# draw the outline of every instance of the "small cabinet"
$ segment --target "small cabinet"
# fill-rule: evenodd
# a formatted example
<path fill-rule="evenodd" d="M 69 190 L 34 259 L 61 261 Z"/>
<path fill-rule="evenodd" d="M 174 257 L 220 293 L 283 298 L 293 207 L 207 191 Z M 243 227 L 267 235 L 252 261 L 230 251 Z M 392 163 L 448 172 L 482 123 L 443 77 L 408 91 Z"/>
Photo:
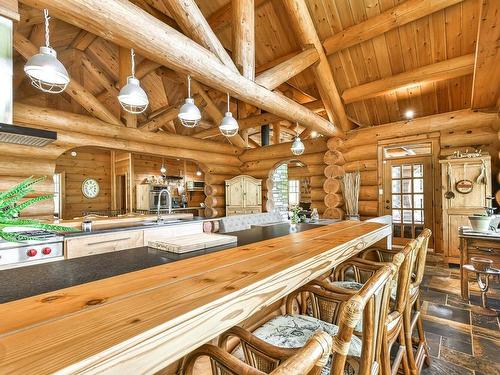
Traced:
<path fill-rule="evenodd" d="M 484 208 L 487 203 L 485 198 L 491 194 L 491 157 L 486 155 L 481 157 L 440 160 L 442 176 L 443 240 L 443 252 L 445 262 L 459 264 L 460 258 L 459 226 L 470 226 L 468 216 L 480 213 L 485 213 Z M 472 190 L 466 193 L 457 191 L 457 184 L 461 181 L 467 181 L 468 184 L 472 183 Z M 453 198 L 447 198 L 446 192 L 453 192 Z M 478 177 L 484 172 L 484 179 L 478 181 Z"/>
<path fill-rule="evenodd" d="M 246 175 L 241 175 L 225 181 L 226 195 L 226 216 L 241 214 L 245 214 L 258 213 L 262 212 L 262 181 Z"/>

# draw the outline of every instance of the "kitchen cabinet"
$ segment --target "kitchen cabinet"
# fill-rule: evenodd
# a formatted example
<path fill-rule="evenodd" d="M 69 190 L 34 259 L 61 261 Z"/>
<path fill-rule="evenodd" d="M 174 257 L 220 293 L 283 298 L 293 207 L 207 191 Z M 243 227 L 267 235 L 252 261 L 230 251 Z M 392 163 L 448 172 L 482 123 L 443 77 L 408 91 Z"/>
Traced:
<path fill-rule="evenodd" d="M 76 258 L 86 256 L 100 254 L 122 250 L 143 246 L 143 230 L 131 230 L 129 231 L 123 231 L 112 233 L 89 235 L 85 235 L 78 237 L 65 239 L 65 255 L 66 259 Z"/>
<path fill-rule="evenodd" d="M 225 185 L 226 195 L 225 199 L 226 205 L 226 216 L 241 214 L 245 214 L 258 213 L 262 212 L 262 180 L 253 178 L 253 177 L 245 175 L 241 175 L 225 181 Z"/>
<path fill-rule="evenodd" d="M 459 235 L 459 227 L 464 226 L 470 226 L 468 216 L 475 214 L 485 214 L 484 208 L 487 204 L 486 197 L 490 195 L 492 190 L 491 183 L 491 159 L 489 155 L 479 157 L 441 160 L 442 183 L 443 221 L 443 249 L 444 261 L 448 263 L 460 264 Z M 457 191 L 456 184 L 461 181 L 468 181 L 472 182 L 472 190 L 468 193 L 461 193 Z M 483 183 L 478 183 L 477 179 L 480 174 L 484 171 L 484 178 Z M 449 191 L 453 192 L 453 198 L 446 198 L 445 194 Z"/>

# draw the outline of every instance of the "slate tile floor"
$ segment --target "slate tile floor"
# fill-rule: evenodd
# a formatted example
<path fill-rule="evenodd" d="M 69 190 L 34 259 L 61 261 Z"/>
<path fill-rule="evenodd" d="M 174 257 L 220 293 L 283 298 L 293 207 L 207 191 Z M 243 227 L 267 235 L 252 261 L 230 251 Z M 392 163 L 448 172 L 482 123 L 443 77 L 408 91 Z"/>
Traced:
<path fill-rule="evenodd" d="M 431 366 L 422 370 L 422 375 L 500 375 L 500 331 L 498 318 L 484 316 L 474 312 L 474 305 L 480 304 L 479 294 L 474 291 L 476 289 L 471 282 L 471 304 L 461 299 L 459 270 L 455 268 L 449 268 L 445 265 L 427 265 L 422 287 L 422 310 L 424 325 L 432 359 Z M 489 294 L 490 306 L 500 311 L 500 287 L 499 283 L 493 283 L 494 287 Z"/>

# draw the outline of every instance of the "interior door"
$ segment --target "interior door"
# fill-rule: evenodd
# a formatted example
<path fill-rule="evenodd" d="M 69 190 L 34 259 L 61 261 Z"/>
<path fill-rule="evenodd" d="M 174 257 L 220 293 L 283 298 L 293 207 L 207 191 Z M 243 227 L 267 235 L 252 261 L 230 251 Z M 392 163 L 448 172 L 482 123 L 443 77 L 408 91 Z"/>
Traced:
<path fill-rule="evenodd" d="M 432 205 L 433 199 L 432 164 L 430 155 L 425 157 L 417 157 L 394 159 L 384 161 L 384 176 L 383 180 L 384 202 L 384 213 L 392 216 L 393 224 L 393 243 L 401 245 L 406 244 L 409 239 L 415 238 L 422 232 L 425 227 L 432 229 L 433 217 L 433 209 Z"/>

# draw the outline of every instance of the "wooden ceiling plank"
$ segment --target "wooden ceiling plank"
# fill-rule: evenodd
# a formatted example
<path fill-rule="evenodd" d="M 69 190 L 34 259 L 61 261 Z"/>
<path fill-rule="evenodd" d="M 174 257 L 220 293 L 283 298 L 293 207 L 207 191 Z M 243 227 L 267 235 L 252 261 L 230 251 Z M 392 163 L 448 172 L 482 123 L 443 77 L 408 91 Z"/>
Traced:
<path fill-rule="evenodd" d="M 464 0 L 408 0 L 390 9 L 383 12 L 379 15 L 370 18 L 365 21 L 347 28 L 340 33 L 335 34 L 324 41 L 323 45 L 327 54 L 328 55 L 371 39 L 388 31 L 409 23 L 455 4 L 462 2 Z"/>
<path fill-rule="evenodd" d="M 198 7 L 194 0 L 186 0 L 182 1 L 174 0 L 165 0 L 164 2 L 172 14 L 184 33 L 190 37 L 196 42 L 210 51 L 219 58 L 224 65 L 235 72 L 239 72 L 233 61 L 209 25 L 201 11 Z"/>
<path fill-rule="evenodd" d="M 411 86 L 440 81 L 467 75 L 473 73 L 474 60 L 474 56 L 470 54 L 424 66 L 402 73 L 389 77 L 384 78 L 348 89 L 343 92 L 342 97 L 345 103 L 350 103 L 375 97 L 386 94 L 391 91 L 404 88 L 406 86 Z"/>
<path fill-rule="evenodd" d="M 273 90 L 293 77 L 297 75 L 318 61 L 319 57 L 317 50 L 313 47 L 309 47 L 285 61 L 269 69 L 257 76 L 255 82 L 268 89 Z"/>
<path fill-rule="evenodd" d="M 476 47 L 472 99 L 472 108 L 477 109 L 494 108 L 499 109 L 500 93 L 500 21 L 499 17 L 500 13 L 500 2 L 493 0 L 482 0 L 481 4 L 477 46 Z"/>
<path fill-rule="evenodd" d="M 118 95 L 118 90 L 112 78 L 107 75 L 104 71 L 83 52 L 80 52 L 75 55 L 81 62 L 82 64 L 87 70 L 111 95 L 116 96 Z"/>
<path fill-rule="evenodd" d="M 210 15 L 207 19 L 207 21 L 210 26 L 212 30 L 216 31 L 230 25 L 232 21 L 232 1 L 230 0 L 228 3 L 221 7 Z M 255 0 L 255 11 L 262 5 L 268 2 L 270 0 Z"/>
<path fill-rule="evenodd" d="M 317 50 L 319 57 L 319 62 L 313 66 L 313 70 L 318 88 L 330 120 L 342 128 L 342 130 L 346 131 L 352 128 L 352 124 L 348 119 L 343 104 L 336 86 L 328 60 L 325 54 L 315 28 L 306 4 L 304 0 L 283 0 L 284 4 L 300 42 L 301 46 L 313 45 Z"/>
<path fill-rule="evenodd" d="M 75 80 L 70 80 L 70 81 L 65 91 L 74 100 L 87 110 L 90 114 L 100 119 L 109 123 L 120 125 L 123 123 L 110 111 L 93 95 Z M 38 53 L 38 49 L 26 38 L 21 34 L 15 31 L 14 36 L 14 48 L 26 59 L 28 59 L 35 54 Z"/>
<path fill-rule="evenodd" d="M 137 7 L 131 3 L 114 0 L 104 2 L 95 0 L 22 0 L 25 4 L 38 7 L 48 7 L 52 14 L 80 28 L 84 28 L 117 44 L 128 47 L 134 46 L 141 55 L 164 65 L 185 73 L 189 73 L 197 80 L 213 88 L 223 92 L 229 92 L 232 96 L 263 109 L 275 113 L 283 118 L 293 121 L 298 121 L 305 126 L 314 128 L 320 133 L 333 136 L 342 135 L 343 132 L 328 121 L 309 110 L 305 107 L 289 99 L 265 89 L 223 65 L 213 54 L 189 39 Z M 142 33 L 137 33 L 137 27 L 141 27 Z M 95 12 L 96 6 L 102 12 Z M 145 38 L 146 34 L 154 37 Z M 135 20 L 132 24 L 129 19 Z"/>

